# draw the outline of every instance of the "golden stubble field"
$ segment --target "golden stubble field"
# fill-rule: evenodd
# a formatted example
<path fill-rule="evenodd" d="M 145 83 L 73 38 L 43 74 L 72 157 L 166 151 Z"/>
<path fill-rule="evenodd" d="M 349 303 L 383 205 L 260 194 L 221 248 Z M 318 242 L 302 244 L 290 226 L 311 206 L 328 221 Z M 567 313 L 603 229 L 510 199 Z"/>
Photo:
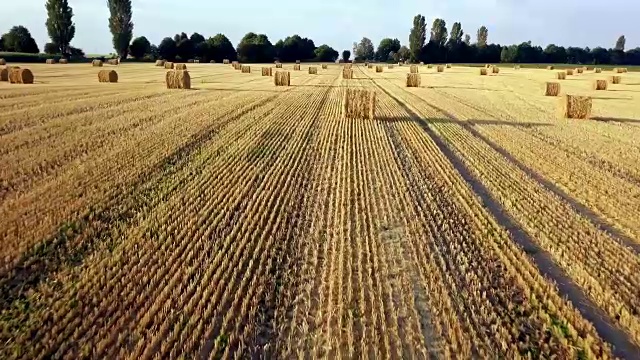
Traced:
<path fill-rule="evenodd" d="M 516 358 L 520 356 L 574 358 L 636 358 L 640 348 L 640 74 L 622 74 L 622 84 L 610 85 L 608 91 L 592 91 L 592 80 L 609 78 L 611 72 L 581 74 L 555 80 L 557 71 L 502 68 L 497 76 L 480 76 L 477 68 L 452 67 L 442 73 L 420 66 L 422 88 L 405 88 L 408 65 L 382 71 L 354 65 L 354 80 L 343 79 L 339 64 L 310 76 L 306 64 L 291 73 L 291 87 L 274 87 L 272 77 L 261 77 L 261 65 L 252 65 L 249 75 L 220 64 L 188 64 L 193 90 L 166 90 L 163 70 L 150 64 L 123 64 L 114 68 L 120 77 L 117 84 L 98 84 L 97 69 L 87 64 L 49 65 L 18 64 L 35 72 L 35 85 L 0 84 L 0 345 L 0 358 L 117 358 L 146 359 L 256 357 L 287 358 Z M 562 93 L 593 96 L 593 120 L 559 120 L 556 114 L 559 99 L 542 96 L 544 81 L 559 81 Z M 377 92 L 376 120 L 346 120 L 341 117 L 342 94 L 352 86 Z"/>

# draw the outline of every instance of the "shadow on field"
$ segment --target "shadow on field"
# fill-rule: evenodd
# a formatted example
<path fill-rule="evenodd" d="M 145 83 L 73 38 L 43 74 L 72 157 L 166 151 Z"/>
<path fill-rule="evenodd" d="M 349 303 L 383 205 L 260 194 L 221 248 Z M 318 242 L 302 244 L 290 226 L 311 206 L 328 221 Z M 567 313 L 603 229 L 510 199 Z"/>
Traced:
<path fill-rule="evenodd" d="M 269 90 L 247 89 L 225 88 L 214 88 L 210 87 L 204 88 L 198 87 L 194 87 L 190 90 L 205 91 L 220 91 L 241 92 L 263 92 L 276 93 L 279 91 L 275 90 Z"/>
<path fill-rule="evenodd" d="M 492 119 L 490 120 L 481 120 L 477 119 L 465 120 L 457 120 L 446 118 L 430 118 L 422 120 L 428 124 L 451 124 L 471 126 L 479 125 L 496 126 L 506 126 L 526 128 L 554 126 L 550 123 L 526 122 L 505 121 Z M 380 117 L 375 119 L 384 122 L 416 122 L 409 117 Z"/>
<path fill-rule="evenodd" d="M 468 90 L 475 90 L 484 91 L 503 92 L 509 92 L 508 90 L 492 89 L 487 88 L 471 87 L 466 87 L 446 86 L 425 86 L 425 88 L 440 89 L 447 89 Z"/>
<path fill-rule="evenodd" d="M 593 117 L 592 120 L 600 121 L 605 122 L 609 122 L 628 123 L 635 123 L 640 124 L 640 119 L 621 118 L 607 117 Z"/>
<path fill-rule="evenodd" d="M 632 100 L 632 98 L 628 97 L 616 97 L 598 96 L 594 96 L 591 98 L 595 99 L 604 100 Z"/>

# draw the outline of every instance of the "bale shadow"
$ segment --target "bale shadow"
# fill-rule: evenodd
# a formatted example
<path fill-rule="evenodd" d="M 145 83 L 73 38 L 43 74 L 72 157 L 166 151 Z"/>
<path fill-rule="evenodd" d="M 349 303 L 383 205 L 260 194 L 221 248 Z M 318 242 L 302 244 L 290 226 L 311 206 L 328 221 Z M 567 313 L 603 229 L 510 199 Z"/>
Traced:
<path fill-rule="evenodd" d="M 523 122 L 506 121 L 491 119 L 481 120 L 483 119 L 457 120 L 446 118 L 426 118 L 421 121 L 428 123 L 435 124 L 455 124 L 460 125 L 461 123 L 473 126 L 477 125 L 496 126 L 506 126 L 523 128 L 544 127 L 549 127 L 554 125 L 550 123 L 532 122 L 523 121 Z M 376 120 L 383 122 L 417 122 L 409 117 L 376 117 Z"/>
<path fill-rule="evenodd" d="M 209 87 L 205 88 L 199 87 L 193 87 L 189 90 L 200 91 L 219 91 L 240 92 L 265 92 L 274 93 L 279 92 L 276 90 L 266 90 L 248 89 L 244 89 L 222 88 L 213 88 Z"/>
<path fill-rule="evenodd" d="M 640 119 L 621 118 L 607 117 L 592 117 L 591 119 L 593 120 L 605 122 L 609 122 L 628 123 L 635 123 L 640 124 Z"/>
<path fill-rule="evenodd" d="M 465 87 L 445 86 L 425 86 L 425 88 L 440 89 L 447 89 L 468 90 L 475 90 L 484 91 L 503 92 L 510 92 L 507 90 L 491 89 L 487 88 L 471 87 Z"/>
<path fill-rule="evenodd" d="M 632 98 L 626 97 L 616 97 L 598 96 L 592 96 L 593 99 L 606 100 L 632 100 Z"/>

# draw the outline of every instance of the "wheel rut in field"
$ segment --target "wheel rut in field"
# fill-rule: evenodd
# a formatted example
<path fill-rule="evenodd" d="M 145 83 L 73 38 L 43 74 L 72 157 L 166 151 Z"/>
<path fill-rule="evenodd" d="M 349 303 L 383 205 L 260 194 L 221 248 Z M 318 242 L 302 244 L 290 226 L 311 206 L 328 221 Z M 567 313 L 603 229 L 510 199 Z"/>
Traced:
<path fill-rule="evenodd" d="M 613 346 L 613 355 L 622 358 L 636 358 L 640 351 L 640 347 L 631 341 L 628 335 L 622 330 L 616 326 L 614 321 L 600 308 L 588 298 L 579 286 L 554 262 L 549 254 L 538 246 L 528 233 L 521 228 L 517 222 L 491 193 L 485 185 L 473 175 L 471 171 L 448 143 L 443 139 L 424 121 L 423 117 L 394 95 L 376 83 L 379 88 L 407 112 L 415 123 L 423 129 L 470 187 L 480 198 L 487 209 L 500 225 L 510 233 L 513 240 L 524 249 L 531 249 L 536 250 L 528 252 L 535 265 L 544 276 L 554 281 L 560 293 L 567 297 L 586 320 L 591 322 L 599 335 L 607 342 Z M 456 119 L 446 112 L 442 112 L 455 121 Z M 426 104 L 439 111 L 433 104 Z M 420 98 L 421 102 L 427 102 Z"/>

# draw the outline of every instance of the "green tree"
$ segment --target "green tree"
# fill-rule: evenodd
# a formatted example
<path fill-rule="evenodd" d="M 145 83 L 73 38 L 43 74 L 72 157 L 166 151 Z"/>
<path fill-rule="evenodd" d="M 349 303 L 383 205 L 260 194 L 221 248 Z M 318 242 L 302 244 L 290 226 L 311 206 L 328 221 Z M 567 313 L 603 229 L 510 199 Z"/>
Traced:
<path fill-rule="evenodd" d="M 544 57 L 546 62 L 551 63 L 567 63 L 567 55 L 565 47 L 559 47 L 554 44 L 550 44 L 545 48 L 544 52 Z"/>
<path fill-rule="evenodd" d="M 0 37 L 0 51 L 5 51 L 4 46 L 4 38 L 2 37 Z"/>
<path fill-rule="evenodd" d="M 426 24 L 425 17 L 419 14 L 414 17 L 413 22 L 413 26 L 411 30 L 409 38 L 410 58 L 411 61 L 415 62 L 419 61 L 422 50 L 425 44 L 426 38 Z"/>
<path fill-rule="evenodd" d="M 123 59 L 127 57 L 129 46 L 133 36 L 133 29 L 131 0 L 107 0 L 110 13 L 109 26 L 111 32 L 114 49 L 119 56 Z"/>
<path fill-rule="evenodd" d="M 70 43 L 75 35 L 75 26 L 72 20 L 73 16 L 73 10 L 69 5 L 67 0 L 47 0 L 45 4 L 47 12 L 46 28 L 52 44 L 57 45 L 59 50 L 54 53 L 70 54 Z"/>
<path fill-rule="evenodd" d="M 380 41 L 377 49 L 375 54 L 375 58 L 377 61 L 386 62 L 393 59 L 393 55 L 390 53 L 397 53 L 400 49 L 401 45 L 398 39 L 385 38 Z"/>
<path fill-rule="evenodd" d="M 320 46 L 315 50 L 316 59 L 317 61 L 326 62 L 333 62 L 338 59 L 339 55 L 339 54 L 336 50 L 325 44 L 324 44 Z"/>
<path fill-rule="evenodd" d="M 486 47 L 488 43 L 488 31 L 487 27 L 483 26 L 482 26 L 478 29 L 477 34 L 477 45 L 480 47 Z"/>
<path fill-rule="evenodd" d="M 202 35 L 196 32 L 194 32 L 190 37 L 189 39 L 195 44 L 198 44 L 206 41 L 205 37 Z"/>
<path fill-rule="evenodd" d="M 211 37 L 206 41 L 208 45 L 208 51 L 207 58 L 210 60 L 214 60 L 217 62 L 222 62 L 225 58 L 233 61 L 237 59 L 237 54 L 235 49 L 233 45 L 229 40 L 224 34 L 219 33 L 213 37 Z"/>
<path fill-rule="evenodd" d="M 438 18 L 434 20 L 431 31 L 431 36 L 430 41 L 440 46 L 445 45 L 448 35 L 446 24 L 445 20 Z"/>
<path fill-rule="evenodd" d="M 161 42 L 158 47 L 158 56 L 162 59 L 172 61 L 176 58 L 177 54 L 177 45 L 175 41 L 169 37 L 165 37 Z"/>
<path fill-rule="evenodd" d="M 464 37 L 464 43 L 467 45 L 471 45 L 471 36 L 469 34 L 465 34 Z"/>
<path fill-rule="evenodd" d="M 348 62 L 351 56 L 351 51 L 347 50 L 343 50 L 342 53 L 342 59 L 345 63 Z"/>
<path fill-rule="evenodd" d="M 412 53 L 410 49 L 403 45 L 397 53 L 398 61 L 406 61 L 410 59 L 412 55 Z"/>
<path fill-rule="evenodd" d="M 624 51 L 626 43 L 626 39 L 624 35 L 621 35 L 616 42 L 615 48 L 614 49 L 618 51 Z"/>
<path fill-rule="evenodd" d="M 274 59 L 274 48 L 266 35 L 262 34 L 256 34 L 252 32 L 248 32 L 243 38 L 238 45 L 237 50 L 239 61 L 244 62 L 261 63 L 272 62 Z"/>
<path fill-rule="evenodd" d="M 130 54 L 136 59 L 139 60 L 143 58 L 147 55 L 151 53 L 151 44 L 146 37 L 142 36 L 137 38 L 132 41 L 129 50 Z"/>
<path fill-rule="evenodd" d="M 461 44 L 463 41 L 463 37 L 464 33 L 461 27 L 461 23 L 459 22 L 455 22 L 452 27 L 449 39 L 447 43 L 447 45 L 451 48 Z"/>
<path fill-rule="evenodd" d="M 296 34 L 295 35 L 289 36 L 283 40 L 279 40 L 274 47 L 274 56 L 278 58 L 280 61 L 287 62 L 292 62 L 298 60 L 302 61 L 315 59 L 316 55 L 315 51 L 316 49 L 313 39 L 303 38 Z"/>
<path fill-rule="evenodd" d="M 375 55 L 375 51 L 374 46 L 371 40 L 364 36 L 361 41 L 357 44 L 354 55 L 356 60 L 374 60 Z"/>
<path fill-rule="evenodd" d="M 46 54 L 53 55 L 60 53 L 60 47 L 58 44 L 52 43 L 46 43 L 44 47 L 44 51 Z"/>
<path fill-rule="evenodd" d="M 35 41 L 26 27 L 22 26 L 14 26 L 7 33 L 2 36 L 2 40 L 3 46 L 5 51 L 11 52 L 34 53 L 39 53 L 39 49 Z"/>

